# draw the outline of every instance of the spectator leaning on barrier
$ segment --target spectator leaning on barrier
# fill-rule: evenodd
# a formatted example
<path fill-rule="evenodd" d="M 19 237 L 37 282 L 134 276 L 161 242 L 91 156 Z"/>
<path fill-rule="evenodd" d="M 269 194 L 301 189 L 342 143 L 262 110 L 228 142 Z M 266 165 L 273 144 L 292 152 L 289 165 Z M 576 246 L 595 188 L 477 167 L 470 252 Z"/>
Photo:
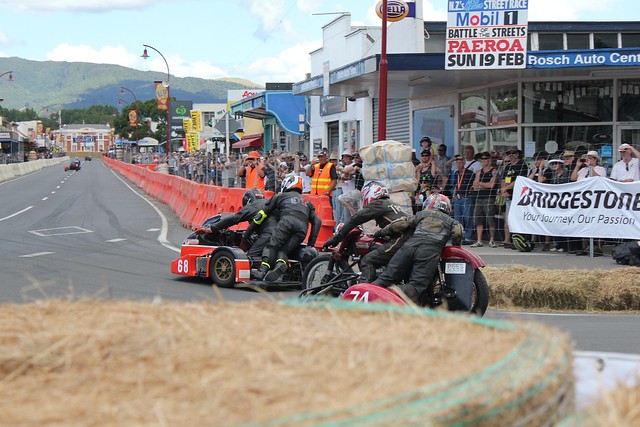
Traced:
<path fill-rule="evenodd" d="M 545 150 L 541 152 L 536 152 L 533 157 L 533 164 L 530 170 L 528 178 L 534 181 L 542 183 L 544 182 L 545 162 L 547 160 L 548 154 Z M 538 242 L 542 244 L 543 236 L 531 235 L 530 241 L 534 243 Z"/>
<path fill-rule="evenodd" d="M 499 189 L 499 176 L 498 171 L 491 165 L 491 156 L 489 152 L 483 152 L 480 157 L 483 168 L 475 174 L 473 187 L 476 192 L 474 215 L 475 225 L 476 223 L 477 241 L 471 247 L 480 247 L 484 246 L 482 242 L 485 221 L 488 225 L 490 234 L 489 246 L 492 248 L 498 247 L 495 241 L 495 217 L 497 210 L 495 199 Z"/>
<path fill-rule="evenodd" d="M 500 244 L 506 248 L 514 248 L 510 241 L 511 237 L 508 225 L 508 217 L 513 189 L 518 176 L 528 176 L 528 167 L 523 160 L 523 152 L 518 149 L 510 149 L 504 154 L 506 155 L 503 174 L 500 187 L 500 192 L 504 198 L 505 203 L 504 226 L 504 234 L 505 240 Z"/>
<path fill-rule="evenodd" d="M 640 175 L 639 162 L 638 158 L 633 158 L 633 149 L 628 143 L 622 143 L 619 149 L 622 159 L 614 164 L 611 173 L 610 178 L 616 181 L 625 182 L 631 182 L 640 180 Z"/>
<path fill-rule="evenodd" d="M 307 170 L 311 168 L 311 164 L 309 163 L 306 155 L 300 152 L 298 155 L 299 162 L 298 167 L 298 172 L 301 178 L 303 183 L 303 194 L 310 194 L 311 190 L 311 177 L 307 175 Z"/>
<path fill-rule="evenodd" d="M 561 158 L 555 157 L 549 160 L 549 169 L 545 171 L 544 178 L 544 182 L 548 184 L 562 184 L 570 182 L 570 174 L 568 170 L 565 166 L 565 161 Z M 569 252 L 570 239 L 566 237 L 555 237 L 547 239 L 543 248 L 543 251 L 548 250 L 552 252 L 556 251 L 559 252 Z M 552 247 L 551 244 L 552 241 L 556 242 Z"/>

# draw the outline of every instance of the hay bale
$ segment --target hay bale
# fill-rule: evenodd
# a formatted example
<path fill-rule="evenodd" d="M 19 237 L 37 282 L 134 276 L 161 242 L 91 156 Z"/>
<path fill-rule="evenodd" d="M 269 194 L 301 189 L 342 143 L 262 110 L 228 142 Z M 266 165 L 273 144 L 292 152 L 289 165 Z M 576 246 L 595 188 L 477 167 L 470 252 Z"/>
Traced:
<path fill-rule="evenodd" d="M 531 309 L 604 311 L 621 310 L 640 310 L 640 268 L 632 267 L 609 270 L 588 270 L 578 269 L 556 270 L 544 269 L 525 266 L 514 266 L 510 267 L 487 267 L 482 270 L 488 282 L 491 293 L 490 303 L 492 308 L 501 309 L 512 309 L 516 308 Z"/>
<path fill-rule="evenodd" d="M 635 385 L 622 384 L 612 390 L 603 393 L 602 397 L 595 403 L 583 411 L 567 418 L 559 425 L 562 427 L 596 427 L 607 426 L 611 427 L 615 426 L 626 427 L 636 426 L 640 425 L 640 412 L 638 409 L 640 406 L 640 381 L 637 381 Z"/>
<path fill-rule="evenodd" d="M 22 305 L 3 305 L 0 310 L 0 409 L 3 425 L 60 425 L 233 425 L 249 423 L 298 426 L 343 421 L 355 425 L 451 424 L 456 423 L 479 425 L 542 425 L 565 415 L 573 399 L 571 351 L 567 336 L 543 325 L 494 321 L 398 307 L 357 305 L 336 301 L 326 305 L 279 304 L 267 302 L 235 303 L 170 303 L 152 304 L 124 301 L 69 301 L 51 300 Z"/>

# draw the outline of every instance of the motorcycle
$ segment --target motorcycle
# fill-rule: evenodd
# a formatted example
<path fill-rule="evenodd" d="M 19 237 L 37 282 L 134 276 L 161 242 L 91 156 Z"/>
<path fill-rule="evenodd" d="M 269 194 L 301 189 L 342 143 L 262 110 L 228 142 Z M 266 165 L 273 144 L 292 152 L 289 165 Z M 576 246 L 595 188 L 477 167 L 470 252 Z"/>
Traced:
<path fill-rule="evenodd" d="M 370 283 L 358 283 L 360 274 L 356 270 L 363 256 L 386 242 L 364 233 L 362 227 L 356 227 L 348 233 L 344 240 L 329 252 L 323 253 L 310 262 L 305 269 L 302 280 L 302 291 L 299 298 L 305 299 L 313 295 L 330 296 L 367 303 L 382 302 L 406 305 L 405 301 L 392 291 Z M 487 281 L 481 270 L 486 264 L 477 254 L 461 246 L 446 246 L 441 253 L 437 276 L 420 298 L 419 305 L 424 307 L 435 308 L 445 303 L 448 310 L 469 312 L 481 316 L 486 312 L 489 300 L 489 289 Z M 377 275 L 383 271 L 383 267 L 377 270 Z"/>
<path fill-rule="evenodd" d="M 262 288 L 281 287 L 289 288 L 294 287 L 299 289 L 303 272 L 308 262 L 318 254 L 316 249 L 302 244 L 296 252 L 289 257 L 288 268 L 281 281 L 275 282 L 256 281 L 250 279 L 250 270 L 259 266 L 261 260 L 252 260 L 247 256 L 248 243 L 243 240 L 244 228 L 240 224 L 211 233 L 198 233 L 192 232 L 182 243 L 180 257 L 173 260 L 171 264 L 171 270 L 174 274 L 193 277 L 209 278 L 214 285 L 221 287 L 240 287 L 253 286 Z M 203 222 L 202 227 L 214 224 L 233 213 L 223 213 L 212 216 Z"/>

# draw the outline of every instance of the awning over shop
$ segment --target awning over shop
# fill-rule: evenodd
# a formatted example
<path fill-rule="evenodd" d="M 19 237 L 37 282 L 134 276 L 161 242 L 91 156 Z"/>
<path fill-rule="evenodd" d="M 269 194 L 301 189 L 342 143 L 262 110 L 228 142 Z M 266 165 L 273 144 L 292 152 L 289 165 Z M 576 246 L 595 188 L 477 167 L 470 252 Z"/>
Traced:
<path fill-rule="evenodd" d="M 232 148 L 237 149 L 235 148 L 258 147 L 262 147 L 264 144 L 263 135 L 251 135 L 245 137 L 239 141 L 235 143 L 233 143 Z"/>
<path fill-rule="evenodd" d="M 305 114 L 304 96 L 295 96 L 289 91 L 265 91 L 244 99 L 232 104 L 232 112 L 241 114 L 245 117 L 261 120 L 275 118 L 279 125 L 288 132 L 296 135 L 300 135 L 304 132 L 299 131 L 299 117 Z"/>

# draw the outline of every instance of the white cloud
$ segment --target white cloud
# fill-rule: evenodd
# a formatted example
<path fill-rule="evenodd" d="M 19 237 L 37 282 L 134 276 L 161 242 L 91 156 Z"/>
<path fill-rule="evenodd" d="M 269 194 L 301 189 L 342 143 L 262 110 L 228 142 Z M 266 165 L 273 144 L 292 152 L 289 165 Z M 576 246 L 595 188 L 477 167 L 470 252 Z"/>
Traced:
<path fill-rule="evenodd" d="M 157 0 L 111 0 L 107 1 L 103 0 L 22 0 L 18 1 L 12 0 L 0 0 L 0 7 L 12 7 L 21 12 L 40 12 L 63 11 L 75 11 L 98 12 L 109 11 L 121 9 L 136 9 L 145 7 L 157 2 Z"/>
<path fill-rule="evenodd" d="M 122 45 L 112 46 L 106 46 L 97 50 L 91 46 L 85 45 L 71 45 L 67 43 L 62 43 L 46 54 L 47 60 L 57 61 L 101 63 L 114 64 L 130 67 L 134 67 L 138 63 L 140 58 L 138 54 L 129 53 Z"/>

